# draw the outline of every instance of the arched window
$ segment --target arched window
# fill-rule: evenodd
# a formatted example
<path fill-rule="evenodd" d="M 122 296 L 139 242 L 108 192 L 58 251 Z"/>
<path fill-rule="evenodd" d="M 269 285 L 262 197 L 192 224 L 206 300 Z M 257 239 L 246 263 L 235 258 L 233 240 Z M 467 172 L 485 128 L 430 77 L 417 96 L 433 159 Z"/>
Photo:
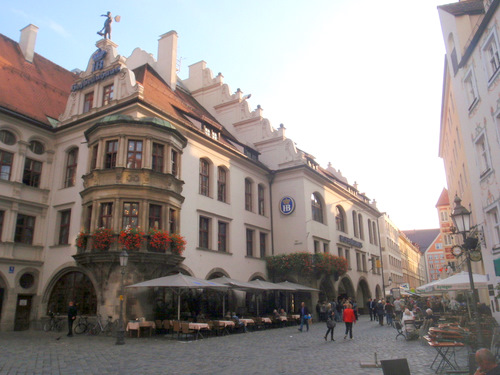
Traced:
<path fill-rule="evenodd" d="M 355 237 L 359 238 L 358 223 L 357 212 L 355 211 L 353 211 L 352 214 L 353 227 L 354 233 L 354 237 Z"/>
<path fill-rule="evenodd" d="M 85 274 L 75 271 L 66 274 L 59 278 L 52 290 L 47 307 L 48 311 L 52 311 L 53 313 L 66 314 L 67 312 L 67 307 L 70 301 L 74 302 L 78 309 L 78 313 L 84 315 L 95 315 L 97 312 L 97 299 L 95 290 L 91 281 Z"/>
<path fill-rule="evenodd" d="M 78 148 L 75 147 L 68 151 L 67 155 L 66 170 L 66 174 L 65 178 L 64 187 L 69 187 L 74 186 L 76 181 L 75 182 L 76 173 L 78 158 Z"/>
<path fill-rule="evenodd" d="M 210 192 L 209 187 L 209 162 L 205 159 L 200 159 L 199 174 L 199 192 L 200 194 L 208 197 Z"/>
<path fill-rule="evenodd" d="M 321 198 L 319 194 L 314 192 L 311 196 L 311 197 L 312 219 L 319 222 L 323 223 L 323 206 Z"/>
<path fill-rule="evenodd" d="M 7 145 L 13 145 L 16 143 L 16 139 L 15 135 L 11 132 L 7 130 L 0 130 L 0 142 L 1 142 Z"/>
<path fill-rule="evenodd" d="M 344 209 L 339 205 L 337 206 L 336 207 L 336 229 L 340 231 L 346 233 L 346 217 Z"/>
<path fill-rule="evenodd" d="M 359 233 L 359 238 L 363 240 L 364 240 L 364 233 L 363 218 L 361 214 L 358 214 Z"/>
<path fill-rule="evenodd" d="M 226 194 L 227 184 L 226 186 L 227 178 L 227 173 L 225 168 L 220 166 L 218 167 L 217 188 L 217 199 L 222 202 L 226 202 Z"/>
<path fill-rule="evenodd" d="M 252 211 L 252 193 L 253 185 L 251 180 L 247 178 L 245 180 L 245 210 L 250 211 Z"/>
<path fill-rule="evenodd" d="M 373 221 L 372 224 L 373 230 L 374 244 L 377 245 L 378 245 L 378 237 L 377 226 L 375 221 Z"/>

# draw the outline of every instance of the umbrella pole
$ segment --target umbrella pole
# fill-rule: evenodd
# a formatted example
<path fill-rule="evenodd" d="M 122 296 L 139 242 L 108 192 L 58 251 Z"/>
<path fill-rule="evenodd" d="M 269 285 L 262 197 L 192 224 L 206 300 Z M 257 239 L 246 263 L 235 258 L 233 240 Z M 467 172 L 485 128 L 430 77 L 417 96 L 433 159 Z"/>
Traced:
<path fill-rule="evenodd" d="M 180 322 L 180 307 L 181 295 L 179 291 L 178 298 L 178 319 Z"/>
<path fill-rule="evenodd" d="M 223 304 L 223 317 L 225 317 L 225 292 L 223 292 L 222 296 L 223 302 L 222 300 Z"/>

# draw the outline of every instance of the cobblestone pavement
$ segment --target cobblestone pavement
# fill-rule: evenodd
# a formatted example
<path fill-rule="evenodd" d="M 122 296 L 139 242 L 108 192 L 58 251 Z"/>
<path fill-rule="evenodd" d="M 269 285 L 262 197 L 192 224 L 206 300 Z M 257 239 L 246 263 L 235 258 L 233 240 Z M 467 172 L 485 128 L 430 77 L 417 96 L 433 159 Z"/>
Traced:
<path fill-rule="evenodd" d="M 296 327 L 263 330 L 220 337 L 212 337 L 195 341 L 180 341 L 161 335 L 145 338 L 126 338 L 126 345 L 116 346 L 114 338 L 79 335 L 69 338 L 63 334 L 32 331 L 0 333 L 0 375 L 7 374 L 172 374 L 314 374 L 322 375 L 329 374 L 349 375 L 353 374 L 382 375 L 382 369 L 360 367 L 360 362 L 374 362 L 374 354 L 377 353 L 379 359 L 408 358 L 411 374 L 435 374 L 429 367 L 437 351 L 420 341 L 406 341 L 400 337 L 395 341 L 396 329 L 370 322 L 368 317 L 363 316 L 353 329 L 354 340 L 344 340 L 344 323 L 339 323 L 335 330 L 335 342 L 325 342 L 326 325 L 322 323 L 312 324 L 309 332 L 299 332 Z M 457 361 L 460 366 L 466 365 L 467 348 L 457 351 Z"/>

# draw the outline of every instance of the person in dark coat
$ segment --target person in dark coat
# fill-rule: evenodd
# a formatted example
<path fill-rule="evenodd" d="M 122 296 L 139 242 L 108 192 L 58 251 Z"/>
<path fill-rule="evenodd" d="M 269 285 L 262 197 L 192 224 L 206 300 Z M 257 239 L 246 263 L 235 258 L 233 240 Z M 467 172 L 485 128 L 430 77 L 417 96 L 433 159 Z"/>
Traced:
<path fill-rule="evenodd" d="M 379 323 L 382 327 L 384 325 L 383 322 L 384 315 L 385 313 L 383 300 L 379 300 L 376 306 L 376 311 L 378 318 Z"/>
<path fill-rule="evenodd" d="M 69 302 L 68 313 L 68 332 L 67 336 L 70 337 L 74 336 L 73 335 L 73 322 L 75 321 L 77 314 L 77 309 L 75 305 L 74 307 L 74 302 L 72 301 Z"/>
<path fill-rule="evenodd" d="M 309 324 L 310 314 L 308 309 L 306 305 L 305 307 L 305 302 L 302 302 L 299 310 L 300 318 L 300 327 L 298 330 L 302 332 L 303 330 L 303 326 L 305 325 L 307 329 L 308 332 L 309 330 Z"/>
<path fill-rule="evenodd" d="M 372 300 L 373 299 L 369 298 L 366 304 L 368 312 L 369 312 L 370 317 L 370 321 L 373 321 L 373 312 L 371 304 L 372 304 Z"/>
<path fill-rule="evenodd" d="M 331 304 L 329 303 L 327 307 L 326 319 L 327 331 L 324 337 L 326 342 L 329 332 L 331 335 L 331 341 L 335 341 L 334 338 L 334 330 L 336 325 L 335 318 L 335 314 Z"/>

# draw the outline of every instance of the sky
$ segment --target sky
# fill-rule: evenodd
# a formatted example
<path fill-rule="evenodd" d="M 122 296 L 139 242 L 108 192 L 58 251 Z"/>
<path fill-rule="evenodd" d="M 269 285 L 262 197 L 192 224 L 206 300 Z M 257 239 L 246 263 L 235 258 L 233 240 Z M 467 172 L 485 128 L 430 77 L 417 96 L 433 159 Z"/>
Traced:
<path fill-rule="evenodd" d="M 199 0 L 87 1 L 76 7 L 74 2 L 26 0 L 16 2 L 0 0 L 0 33 L 19 42 L 20 30 L 30 23 L 39 27 L 35 52 L 69 70 L 78 68 L 84 71 L 100 37 L 95 33 L 103 27 L 107 10 L 121 20 L 112 24 L 112 39 L 118 46 L 118 53 L 128 58 L 136 46 L 156 56 L 159 36 L 173 29 L 178 33 L 179 78 L 187 79 L 189 66 L 203 59 L 215 75 L 221 72 L 232 93 L 240 88 L 245 95 L 251 94 L 250 111 L 260 104 L 274 129 L 284 124 L 287 136 L 302 150 L 313 155 L 323 168 L 330 164 L 371 199 L 376 199 L 379 211 L 387 213 L 400 230 L 439 228 L 436 202 L 446 184 L 443 162 L 438 155 L 442 87 L 445 51 L 437 9 L 438 5 L 454 1 L 428 0 L 413 1 L 403 0 L 309 0 L 256 0 L 247 2 L 231 0 Z"/>

